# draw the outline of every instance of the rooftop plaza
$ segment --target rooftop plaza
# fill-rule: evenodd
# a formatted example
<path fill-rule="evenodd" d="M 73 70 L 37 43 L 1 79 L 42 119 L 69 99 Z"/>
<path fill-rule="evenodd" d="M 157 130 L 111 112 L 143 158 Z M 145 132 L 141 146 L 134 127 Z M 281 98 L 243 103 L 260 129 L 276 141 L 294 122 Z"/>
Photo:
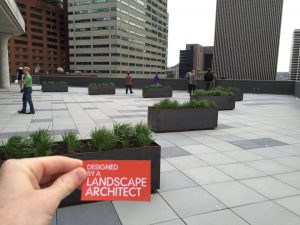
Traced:
<path fill-rule="evenodd" d="M 51 224 L 64 225 L 79 225 L 83 224 L 96 225 L 196 225 L 203 224 L 222 225 L 226 224 L 235 225 L 300 225 L 300 100 L 294 96 L 284 95 L 254 94 L 245 94 L 243 102 L 237 102 L 235 110 L 231 111 L 219 111 L 218 127 L 214 130 L 154 134 L 156 142 L 162 146 L 161 158 L 161 187 L 156 194 L 152 194 L 152 202 L 100 202 L 69 207 L 59 208 Z M 55 136 L 59 136 L 67 130 L 75 130 L 81 138 L 88 138 L 91 130 L 99 126 L 111 127 L 114 122 L 129 121 L 135 123 L 142 121 L 147 121 L 147 107 L 159 101 L 159 99 L 144 99 L 140 90 L 135 89 L 132 95 L 126 95 L 124 89 L 117 89 L 116 95 L 108 96 L 89 96 L 86 88 L 76 88 L 70 87 L 68 93 L 43 93 L 40 86 L 34 86 L 33 99 L 37 113 L 33 115 L 17 114 L 23 101 L 16 85 L 9 89 L 0 91 L 0 139 L 4 140 L 15 134 L 25 135 L 40 128 L 47 129 Z M 182 101 L 188 101 L 190 96 L 184 91 L 173 91 L 173 98 Z"/>

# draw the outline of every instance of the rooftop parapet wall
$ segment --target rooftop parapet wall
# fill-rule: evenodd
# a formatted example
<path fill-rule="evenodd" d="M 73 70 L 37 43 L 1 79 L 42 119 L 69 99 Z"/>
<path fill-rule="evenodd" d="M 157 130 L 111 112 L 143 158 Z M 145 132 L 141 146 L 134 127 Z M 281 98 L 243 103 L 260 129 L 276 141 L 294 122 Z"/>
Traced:
<path fill-rule="evenodd" d="M 242 92 L 247 93 L 275 94 L 294 95 L 295 93 L 295 84 L 297 85 L 299 94 L 300 88 L 300 82 L 295 83 L 294 81 L 249 81 L 245 80 L 241 81 L 235 80 L 218 80 L 217 85 L 228 87 L 235 87 L 240 88 Z M 41 84 L 48 81 L 65 81 L 70 85 L 68 86 L 87 87 L 91 83 L 101 82 L 102 83 L 109 83 L 114 82 L 117 88 L 124 88 L 124 79 L 116 78 L 99 78 L 95 77 L 73 76 L 59 76 L 43 75 L 41 76 L 33 75 L 33 82 L 36 84 Z M 160 82 L 163 85 L 167 85 L 171 86 L 175 90 L 187 90 L 187 83 L 185 79 L 161 79 Z M 133 88 L 142 89 L 147 85 L 152 83 L 154 79 L 145 79 L 133 78 Z M 201 80 L 197 80 L 197 89 L 204 88 L 206 84 Z M 16 78 L 14 77 L 16 76 L 12 77 L 12 81 Z"/>

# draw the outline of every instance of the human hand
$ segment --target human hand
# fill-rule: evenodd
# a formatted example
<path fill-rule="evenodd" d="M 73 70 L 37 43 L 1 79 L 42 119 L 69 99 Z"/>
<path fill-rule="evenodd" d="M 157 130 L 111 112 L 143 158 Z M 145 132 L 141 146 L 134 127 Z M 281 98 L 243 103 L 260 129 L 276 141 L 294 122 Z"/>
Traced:
<path fill-rule="evenodd" d="M 28 159 L 8 160 L 2 165 L 0 172 L 0 225 L 45 225 L 49 224 L 61 200 L 63 199 L 78 187 L 83 182 L 86 177 L 86 172 L 82 167 L 82 161 L 65 157 L 55 156 L 51 157 L 45 157 Z"/>

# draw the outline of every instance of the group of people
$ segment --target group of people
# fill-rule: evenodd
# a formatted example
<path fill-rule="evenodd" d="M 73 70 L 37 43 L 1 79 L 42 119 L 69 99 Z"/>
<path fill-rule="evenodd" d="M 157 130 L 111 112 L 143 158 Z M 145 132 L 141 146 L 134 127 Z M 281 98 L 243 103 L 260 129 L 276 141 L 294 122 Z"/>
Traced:
<path fill-rule="evenodd" d="M 23 103 L 22 109 L 18 111 L 18 113 L 27 114 L 35 114 L 35 111 L 34 106 L 32 100 L 32 95 L 31 97 L 32 91 L 32 78 L 30 74 L 30 68 L 28 67 L 19 67 L 18 71 L 17 72 L 17 80 L 19 84 L 20 88 L 20 92 L 23 93 L 22 101 Z M 27 102 L 28 103 L 30 107 L 30 111 L 28 113 L 26 110 L 27 106 Z"/>
<path fill-rule="evenodd" d="M 204 80 L 206 85 L 205 86 L 206 89 L 209 90 L 214 88 L 217 78 L 216 74 L 209 68 L 208 67 L 207 71 L 204 76 Z M 196 77 L 195 70 L 191 70 L 193 71 L 187 73 L 186 76 L 186 78 L 188 86 L 188 92 L 191 96 L 192 95 L 196 88 Z"/>

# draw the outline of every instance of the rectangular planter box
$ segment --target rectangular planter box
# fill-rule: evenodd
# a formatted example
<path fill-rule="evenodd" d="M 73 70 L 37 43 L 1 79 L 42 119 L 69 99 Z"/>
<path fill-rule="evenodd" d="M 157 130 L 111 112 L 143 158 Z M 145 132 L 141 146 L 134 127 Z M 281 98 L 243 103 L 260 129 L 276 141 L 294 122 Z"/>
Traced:
<path fill-rule="evenodd" d="M 96 88 L 90 88 L 89 86 L 88 90 L 88 94 L 91 95 L 114 95 L 115 93 L 115 87 L 113 86 L 99 86 Z"/>
<path fill-rule="evenodd" d="M 59 83 L 43 83 L 42 86 L 42 91 L 45 92 L 68 92 L 68 84 L 66 83 L 61 83 L 57 82 Z"/>
<path fill-rule="evenodd" d="M 235 101 L 243 101 L 243 92 L 239 92 L 241 91 L 237 92 L 234 94 L 234 97 Z"/>
<path fill-rule="evenodd" d="M 160 175 L 161 153 L 161 147 L 154 142 L 152 146 L 139 148 L 121 149 L 107 151 L 97 152 L 77 153 L 65 155 L 63 156 L 84 160 L 151 160 L 151 190 L 153 194 L 156 190 L 160 188 Z M 68 197 L 61 201 L 60 207 L 68 206 L 87 203 L 87 202 L 80 202 L 81 193 L 80 189 L 75 191 L 71 193 Z M 0 159 L 0 167 L 5 160 Z"/>
<path fill-rule="evenodd" d="M 143 96 L 143 98 L 161 98 L 172 97 L 172 88 L 168 86 L 164 86 L 166 87 L 156 88 L 143 88 L 142 92 Z"/>
<path fill-rule="evenodd" d="M 235 109 L 235 97 L 233 96 L 191 96 L 190 100 L 207 100 L 213 102 L 217 105 L 218 110 L 231 110 Z"/>
<path fill-rule="evenodd" d="M 218 110 L 216 109 L 203 108 L 179 109 L 156 109 L 153 107 L 148 107 L 148 123 L 151 128 L 155 132 L 170 132 L 185 131 L 200 130 L 209 129 L 213 129 L 217 127 L 218 119 Z"/>

